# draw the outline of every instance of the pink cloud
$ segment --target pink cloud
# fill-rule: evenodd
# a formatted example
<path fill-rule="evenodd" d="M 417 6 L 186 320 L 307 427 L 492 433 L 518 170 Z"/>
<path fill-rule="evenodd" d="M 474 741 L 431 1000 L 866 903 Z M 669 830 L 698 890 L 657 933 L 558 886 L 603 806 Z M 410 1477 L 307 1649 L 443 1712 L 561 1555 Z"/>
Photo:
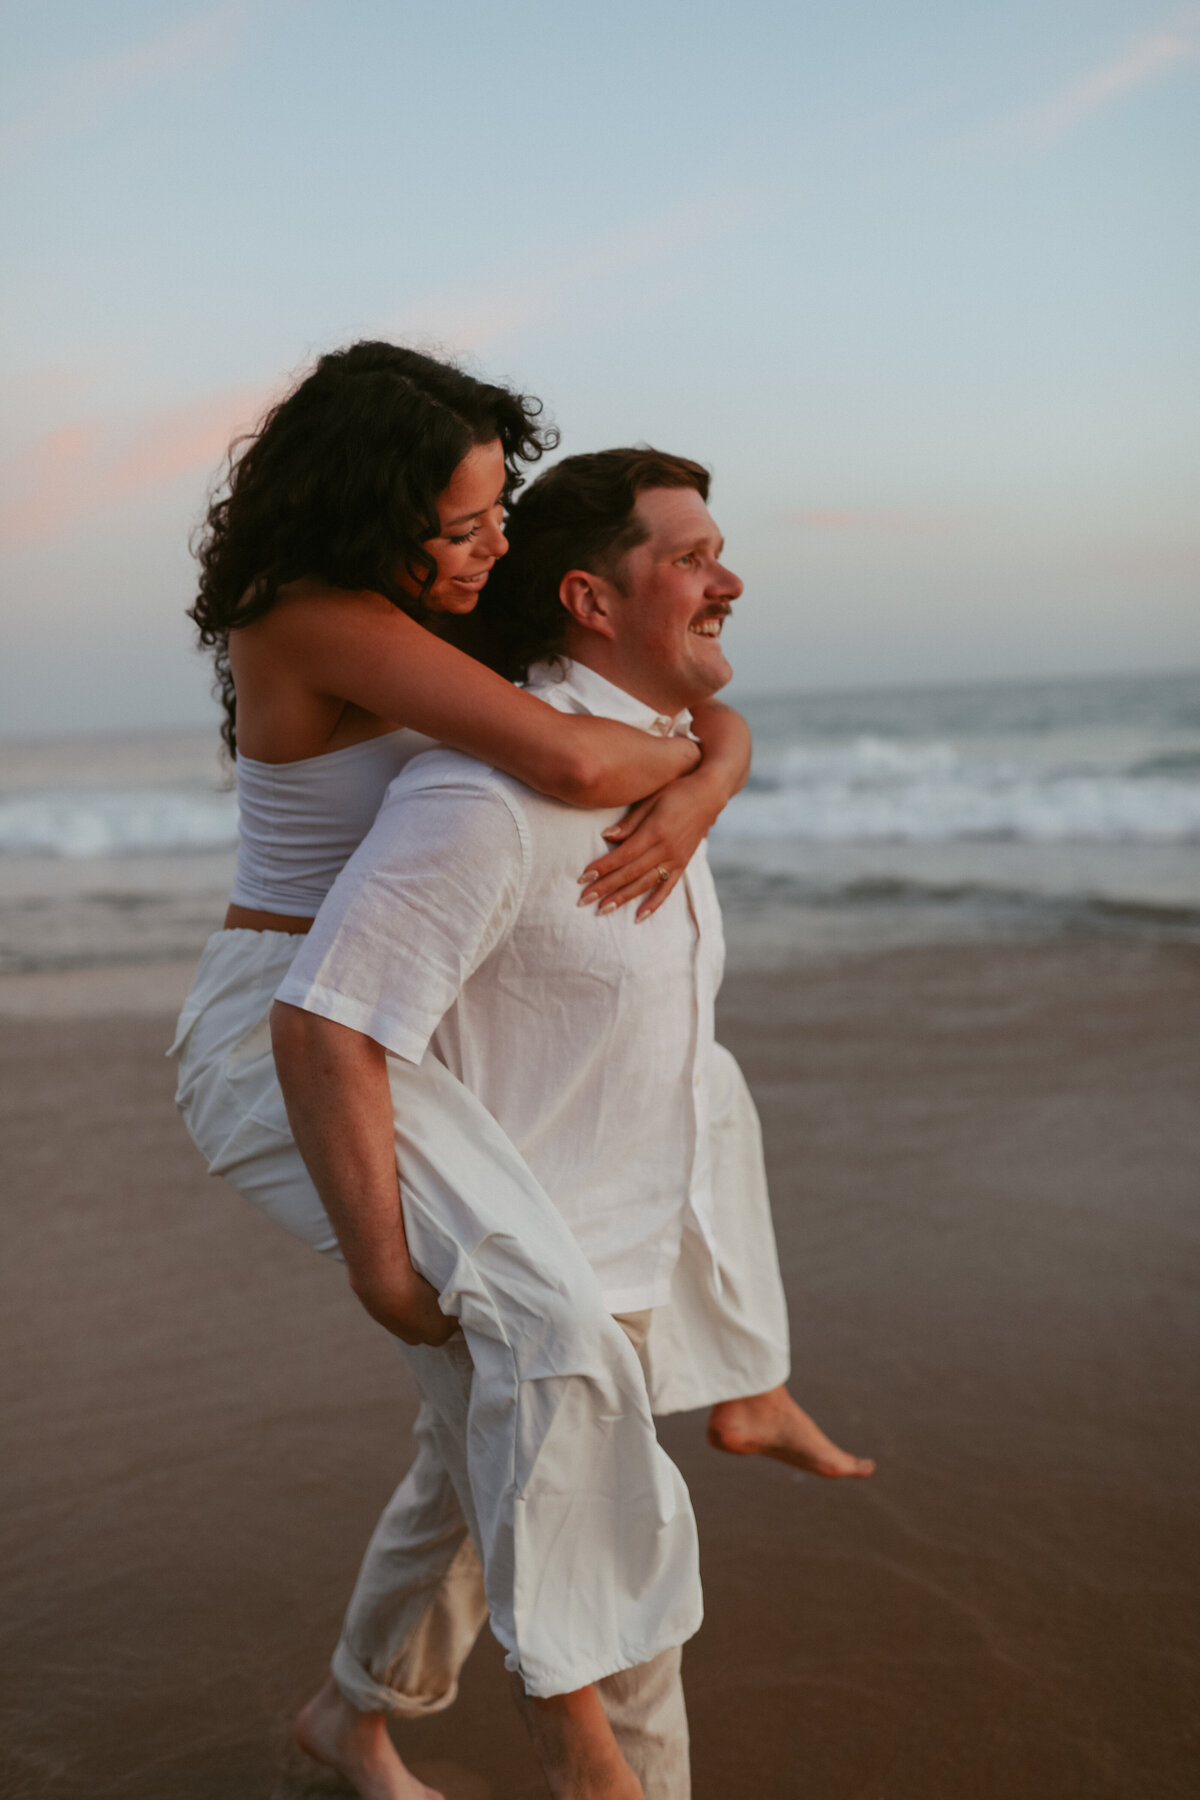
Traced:
<path fill-rule="evenodd" d="M 1109 101 L 1152 80 L 1197 54 L 1195 37 L 1170 30 L 1147 35 L 1134 42 L 1121 57 L 1088 72 L 1063 86 L 1059 91 L 1012 122 L 1011 133 L 1017 140 L 1036 145 L 1054 142 Z"/>
<path fill-rule="evenodd" d="M 261 414 L 273 396 L 267 388 L 238 388 L 156 413 L 130 431 L 118 422 L 95 419 L 66 426 L 49 433 L 28 452 L 9 459 L 3 469 L 4 487 L 14 496 L 0 507 L 0 549 L 15 549 L 68 531 L 86 518 L 161 487 L 180 476 L 216 469 L 234 435 Z"/>

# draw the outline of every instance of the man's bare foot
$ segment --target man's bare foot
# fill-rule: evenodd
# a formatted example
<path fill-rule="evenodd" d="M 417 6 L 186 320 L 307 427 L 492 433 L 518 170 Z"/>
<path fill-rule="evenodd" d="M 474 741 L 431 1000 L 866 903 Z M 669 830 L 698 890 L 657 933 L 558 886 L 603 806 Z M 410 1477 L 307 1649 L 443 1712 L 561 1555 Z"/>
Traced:
<path fill-rule="evenodd" d="M 876 1468 L 874 1460 L 857 1457 L 836 1447 L 782 1385 L 766 1393 L 721 1403 L 712 1409 L 707 1430 L 708 1442 L 715 1448 L 732 1454 L 769 1456 L 797 1468 L 831 1479 L 870 1476 Z"/>
<path fill-rule="evenodd" d="M 589 1686 L 571 1693 L 547 1698 L 527 1697 L 518 1678 L 513 1679 L 514 1692 L 554 1800 L 645 1800 L 642 1787 L 620 1751 L 595 1687 Z"/>
<path fill-rule="evenodd" d="M 300 1747 L 315 1760 L 339 1772 L 365 1800 L 444 1800 L 444 1796 L 422 1783 L 406 1769 L 389 1737 L 383 1713 L 364 1713 L 351 1706 L 330 1676 L 298 1716 L 294 1731 Z"/>

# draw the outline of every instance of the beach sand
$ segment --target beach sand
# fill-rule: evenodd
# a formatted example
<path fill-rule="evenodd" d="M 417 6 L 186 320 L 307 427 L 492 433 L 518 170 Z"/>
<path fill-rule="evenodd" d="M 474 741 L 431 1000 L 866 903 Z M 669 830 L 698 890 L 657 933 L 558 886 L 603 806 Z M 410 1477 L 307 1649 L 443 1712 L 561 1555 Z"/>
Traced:
<path fill-rule="evenodd" d="M 697 1800 L 1154 1800 L 1197 1792 L 1197 1569 L 1187 1530 L 1200 1477 L 1195 1405 L 1200 1345 L 1193 1295 L 1200 1160 L 1200 952 L 1092 942 L 908 951 L 732 980 L 722 1001 L 722 1035 L 746 1068 L 762 1110 L 795 1337 L 795 1391 L 840 1442 L 880 1459 L 874 1481 L 836 1484 L 708 1450 L 700 1414 L 664 1422 L 662 1437 L 688 1478 L 700 1522 L 708 1617 L 685 1657 Z M 204 1171 L 173 1109 L 167 1009 L 183 971 L 88 977 L 14 977 L 0 984 L 6 1165 L 4 1554 L 2 1783 L 8 1800 L 275 1800 L 338 1791 L 288 1747 L 289 1717 L 322 1677 L 363 1543 L 411 1452 L 412 1395 L 390 1341 L 355 1305 L 340 1271 L 289 1240 Z M 491 1638 L 478 1645 L 453 1711 L 400 1732 L 402 1752 L 453 1800 L 514 1800 L 542 1792 Z"/>

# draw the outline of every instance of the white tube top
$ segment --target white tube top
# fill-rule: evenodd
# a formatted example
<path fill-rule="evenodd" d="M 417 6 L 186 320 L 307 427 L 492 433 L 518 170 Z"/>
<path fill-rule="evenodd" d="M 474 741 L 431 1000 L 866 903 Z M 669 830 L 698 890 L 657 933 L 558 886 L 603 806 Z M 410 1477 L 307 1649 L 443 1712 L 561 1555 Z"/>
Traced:
<path fill-rule="evenodd" d="M 236 874 L 230 903 L 257 910 L 298 917 L 313 917 L 345 863 L 369 830 L 391 781 L 414 756 L 432 747 L 436 741 L 410 729 L 402 729 L 316 757 L 290 763 L 270 764 L 237 755 L 236 772 L 240 819 Z"/>

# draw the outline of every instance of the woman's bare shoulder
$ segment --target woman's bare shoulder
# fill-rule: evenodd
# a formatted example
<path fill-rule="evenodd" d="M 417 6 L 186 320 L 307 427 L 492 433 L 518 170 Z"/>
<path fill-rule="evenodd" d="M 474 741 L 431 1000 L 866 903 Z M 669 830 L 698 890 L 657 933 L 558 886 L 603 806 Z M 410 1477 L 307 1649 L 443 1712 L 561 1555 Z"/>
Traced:
<path fill-rule="evenodd" d="M 414 695 L 423 686 L 424 647 L 437 641 L 378 592 L 335 589 L 316 581 L 290 583 L 264 617 L 229 634 L 229 658 L 238 698 L 239 740 L 246 755 L 263 761 L 289 761 L 319 754 L 406 723 Z"/>
<path fill-rule="evenodd" d="M 274 662 L 281 657 L 294 666 L 315 666 L 318 670 L 349 655 L 385 653 L 387 645 L 410 645 L 414 632 L 423 636 L 420 626 L 377 591 L 332 588 L 318 581 L 306 579 L 284 586 L 273 606 L 264 616 L 229 634 L 230 658 L 236 674 L 239 663 L 248 667 L 266 656 Z"/>

